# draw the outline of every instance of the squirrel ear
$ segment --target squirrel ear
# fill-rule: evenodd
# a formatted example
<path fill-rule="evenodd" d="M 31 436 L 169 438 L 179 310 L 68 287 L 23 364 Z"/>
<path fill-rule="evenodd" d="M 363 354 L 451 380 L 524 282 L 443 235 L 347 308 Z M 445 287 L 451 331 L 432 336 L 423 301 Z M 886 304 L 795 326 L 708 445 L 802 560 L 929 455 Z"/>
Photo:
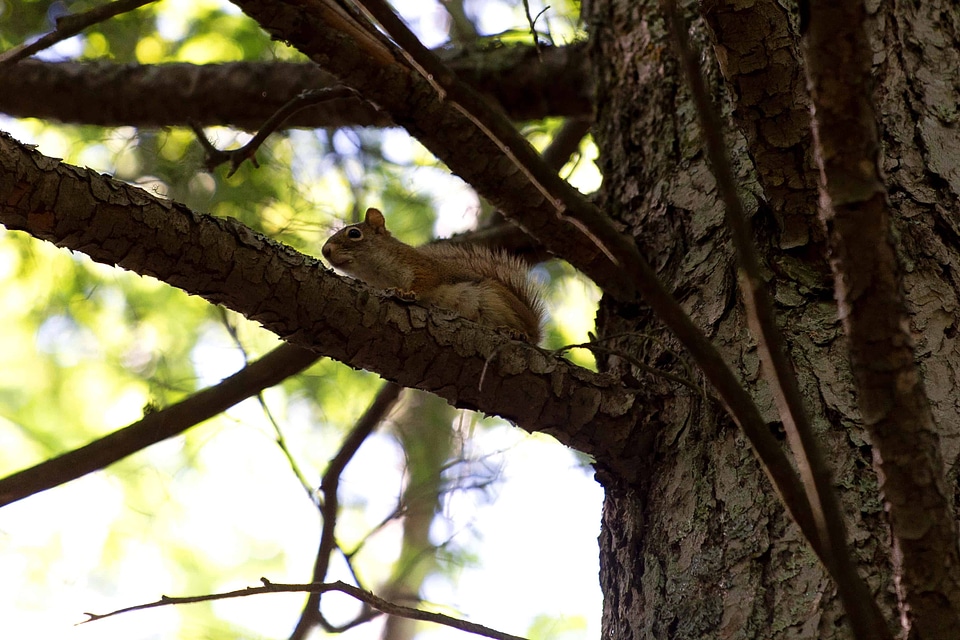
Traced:
<path fill-rule="evenodd" d="M 375 228 L 380 232 L 385 230 L 385 220 L 383 214 L 378 209 L 372 208 L 368 208 L 365 215 L 365 223 Z"/>

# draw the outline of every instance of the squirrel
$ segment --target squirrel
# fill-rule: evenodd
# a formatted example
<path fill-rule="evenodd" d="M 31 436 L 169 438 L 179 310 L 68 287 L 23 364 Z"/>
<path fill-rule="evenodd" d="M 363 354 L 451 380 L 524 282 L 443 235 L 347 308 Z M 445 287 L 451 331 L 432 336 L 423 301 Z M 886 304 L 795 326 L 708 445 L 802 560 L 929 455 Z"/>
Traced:
<path fill-rule="evenodd" d="M 339 230 L 327 240 L 322 249 L 322 254 L 335 268 L 376 288 L 386 290 L 402 299 L 419 301 L 452 311 L 468 319 L 536 344 L 540 341 L 544 310 L 539 289 L 528 278 L 528 268 L 521 260 L 504 252 L 496 252 L 481 246 L 461 246 L 446 244 L 432 244 L 415 247 L 408 245 L 393 237 L 386 227 L 383 213 L 371 207 L 366 212 L 364 221 Z"/>

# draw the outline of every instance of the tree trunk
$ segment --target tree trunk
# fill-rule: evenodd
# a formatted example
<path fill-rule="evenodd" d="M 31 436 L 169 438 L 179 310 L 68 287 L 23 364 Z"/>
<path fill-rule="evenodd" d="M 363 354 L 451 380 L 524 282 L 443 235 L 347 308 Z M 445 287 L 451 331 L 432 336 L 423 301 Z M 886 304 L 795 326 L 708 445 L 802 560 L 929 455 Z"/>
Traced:
<path fill-rule="evenodd" d="M 631 484 L 610 473 L 599 476 L 607 489 L 601 541 L 601 583 L 605 594 L 604 637 L 619 640 L 646 638 L 850 638 L 835 588 L 785 512 L 741 436 L 720 405 L 666 380 L 633 370 L 640 383 L 658 398 L 648 408 L 657 432 L 652 453 L 638 462 L 641 480 Z M 834 471 L 856 563 L 894 629 L 899 627 L 889 530 L 872 465 L 872 452 L 853 395 L 846 343 L 839 323 L 815 205 L 817 199 L 796 20 L 776 4 L 716 2 L 700 7 L 706 21 L 694 20 L 690 35 L 704 53 L 701 66 L 719 109 L 733 117 L 726 136 L 741 195 L 750 211 L 779 318 L 815 427 Z M 597 82 L 597 137 L 604 181 L 602 209 L 629 229 L 649 261 L 755 395 L 772 431 L 779 432 L 778 416 L 761 376 L 756 345 L 747 328 L 736 284 L 736 267 L 711 169 L 704 157 L 702 138 L 657 1 L 595 0 L 586 19 L 591 31 L 593 67 Z M 956 7 L 923 2 L 920 9 L 885 3 L 866 26 L 874 47 L 886 167 L 913 314 L 912 323 L 949 470 L 957 459 L 956 372 L 957 243 L 960 226 L 954 205 L 960 188 L 956 118 L 957 50 Z M 625 306 L 605 297 L 598 318 L 599 336 L 634 332 L 636 337 L 619 340 L 618 348 L 660 369 L 684 376 L 686 355 L 645 306 Z M 614 357 L 606 364 L 624 372 L 629 366 Z M 766 125 L 756 124 L 759 112 L 767 117 Z"/>

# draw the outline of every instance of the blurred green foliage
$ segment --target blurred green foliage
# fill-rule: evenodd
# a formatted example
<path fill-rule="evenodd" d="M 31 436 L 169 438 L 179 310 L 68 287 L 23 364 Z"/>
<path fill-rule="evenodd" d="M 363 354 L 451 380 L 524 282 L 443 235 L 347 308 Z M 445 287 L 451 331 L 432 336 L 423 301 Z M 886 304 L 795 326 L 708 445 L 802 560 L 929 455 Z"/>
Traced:
<path fill-rule="evenodd" d="M 255 401 L 249 401 L 173 440 L 154 446 L 96 475 L 0 510 L 0 536 L 4 557 L 30 558 L 4 573 L 16 585 L 35 585 L 9 594 L 15 609 L 32 613 L 53 607 L 57 598 L 72 601 L 74 611 L 107 609 L 155 599 L 160 594 L 197 594 L 249 585 L 252 577 L 268 575 L 275 581 L 308 582 L 321 520 L 276 443 L 275 427 Z M 150 278 L 99 265 L 18 233 L 0 232 L 0 475 L 14 472 L 113 431 L 216 382 L 277 345 L 277 339 L 254 324 Z M 433 238 L 438 212 L 451 190 L 464 189 L 417 143 L 395 131 L 349 130 L 289 131 L 273 135 L 258 153 L 259 169 L 247 162 L 230 178 L 226 166 L 208 174 L 203 169 L 203 151 L 190 130 L 174 127 L 158 130 L 61 125 L 34 120 L 0 121 L 0 127 L 68 162 L 91 167 L 214 215 L 234 217 L 260 232 L 315 256 L 325 236 L 372 205 L 386 210 L 391 230 L 413 245 Z M 300 54 L 276 42 L 231 5 L 213 1 L 164 0 L 94 26 L 42 56 L 48 59 L 109 59 L 124 63 L 207 62 L 296 59 Z M 309 485 L 317 486 L 326 464 L 380 385 L 375 375 L 325 360 L 263 395 Z M 341 537 L 346 549 L 364 546 L 354 561 L 371 588 L 402 569 L 395 543 L 378 527 L 396 504 L 404 477 L 428 476 L 453 491 L 445 460 L 430 462 L 439 468 L 404 470 L 404 455 L 393 438 L 373 436 L 368 454 L 381 469 L 373 482 L 345 483 Z M 297 618 L 302 597 L 277 598 L 269 603 L 212 603 L 157 613 L 156 625 L 132 625 L 128 637 L 284 637 Z M 547 264 L 534 274 L 546 284 L 553 320 L 548 328 L 548 347 L 586 339 L 598 293 L 566 265 Z M 0 46 L 6 49 L 50 31 L 58 14 L 85 11 L 101 2 L 5 1 L 0 16 Z M 566 1 L 550 9 L 551 32 L 568 41 L 576 35 L 576 6 Z M 431 572 L 471 562 L 475 549 L 446 545 L 442 562 L 429 565 Z M 221 149 L 243 144 L 249 134 L 215 127 L 205 133 Z M 514 33 L 529 38 L 521 2 L 496 7 L 514 17 Z M 559 122 L 530 124 L 530 138 L 543 147 Z M 61 528 L 44 527 L 38 513 L 57 512 Z M 487 4 L 469 3 L 468 15 L 481 15 Z M 76 598 L 91 593 L 103 594 L 90 603 Z M 551 625 L 540 619 L 533 637 Z"/>

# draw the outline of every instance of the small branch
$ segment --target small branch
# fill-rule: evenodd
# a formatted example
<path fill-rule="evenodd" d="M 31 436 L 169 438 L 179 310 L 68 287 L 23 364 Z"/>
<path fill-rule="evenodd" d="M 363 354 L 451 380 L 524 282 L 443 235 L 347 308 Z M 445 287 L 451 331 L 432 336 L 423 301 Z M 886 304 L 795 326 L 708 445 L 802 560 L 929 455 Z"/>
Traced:
<path fill-rule="evenodd" d="M 280 426 L 266 402 L 263 392 L 256 393 L 256 397 L 265 416 L 273 428 L 276 436 L 275 441 L 287 460 L 288 464 L 310 500 L 316 505 L 317 498 L 311 486 L 289 448 Z M 222 323 L 235 345 L 243 355 L 245 367 L 249 366 L 249 355 L 237 331 L 236 323 L 232 321 L 224 307 L 217 307 Z"/>
<path fill-rule="evenodd" d="M 308 350 L 288 344 L 283 344 L 259 360 L 212 387 L 205 389 L 174 405 L 147 415 L 141 420 L 84 446 L 9 476 L 0 480 L 0 507 L 22 499 L 104 468 L 151 445 L 175 436 L 219 413 L 266 388 L 275 385 L 309 366 L 320 357 Z"/>
<path fill-rule="evenodd" d="M 535 18 L 532 16 L 530 11 L 529 0 L 523 0 L 524 11 L 538 56 L 538 58 L 541 54 L 540 44 L 538 35 L 536 31 L 535 23 L 538 18 L 546 11 L 548 7 L 540 11 Z"/>
<path fill-rule="evenodd" d="M 321 509 L 322 520 L 321 537 L 313 571 L 313 582 L 323 582 L 326 578 L 331 555 L 337 547 L 335 533 L 339 510 L 338 491 L 339 481 L 343 471 L 365 440 L 386 417 L 395 404 L 402 389 L 398 384 L 386 383 L 381 388 L 372 402 L 342 444 L 339 450 L 329 463 L 322 480 L 320 490 L 322 494 Z M 330 624 L 320 610 L 321 592 L 314 592 L 307 600 L 302 610 L 300 618 L 290 638 L 294 640 L 305 638 L 317 623 L 328 633 L 335 633 L 370 619 L 369 611 L 366 607 L 355 619 L 345 625 L 335 626 Z"/>
<path fill-rule="evenodd" d="M 541 155 L 544 162 L 556 172 L 560 171 L 578 149 L 583 138 L 589 133 L 593 123 L 593 117 L 578 117 L 565 120 Z"/>
<path fill-rule="evenodd" d="M 7 51 L 0 55 L 0 64 L 16 62 L 54 45 L 79 33 L 84 29 L 93 25 L 107 20 L 120 14 L 132 11 L 154 1 L 155 0 L 118 0 L 80 14 L 72 14 L 60 17 L 56 21 L 56 26 L 54 30 L 29 44 L 22 44 Z"/>
<path fill-rule="evenodd" d="M 266 402 L 265 395 L 261 392 L 255 396 L 265 416 L 270 423 L 274 430 L 275 436 L 275 441 L 285 458 L 292 472 L 299 482 L 310 500 L 317 505 L 317 497 L 313 489 L 293 455 L 278 422 Z"/>
<path fill-rule="evenodd" d="M 334 100 L 350 98 L 363 99 L 356 91 L 348 87 L 339 86 L 331 88 L 303 91 L 285 104 L 266 120 L 251 140 L 245 145 L 237 149 L 225 151 L 217 149 L 206 137 L 198 124 L 191 122 L 190 124 L 206 154 L 206 169 L 211 172 L 221 164 L 230 162 L 231 168 L 226 177 L 232 176 L 247 158 L 255 167 L 259 168 L 255 155 L 257 150 L 270 135 L 279 129 L 293 115 L 306 108 Z"/>
<path fill-rule="evenodd" d="M 689 378 L 684 378 L 653 367 L 641 361 L 637 358 L 621 350 L 613 349 L 602 346 L 598 343 L 621 337 L 638 335 L 633 333 L 626 333 L 610 336 L 584 343 L 568 345 L 554 351 L 553 353 L 561 354 L 572 349 L 580 348 L 595 352 L 604 353 L 622 358 L 635 367 L 651 375 L 657 376 L 687 387 L 695 391 L 700 395 L 704 395 L 704 390 L 693 381 L 692 371 L 682 361 L 677 354 L 667 349 L 687 370 Z"/>
<path fill-rule="evenodd" d="M 495 640 L 525 640 L 524 638 L 505 633 L 474 623 L 442 614 L 425 611 L 392 603 L 373 594 L 343 582 L 294 584 L 274 583 L 261 577 L 262 587 L 250 587 L 234 591 L 199 596 L 173 597 L 162 596 L 158 601 L 128 607 L 103 614 L 85 613 L 89 618 L 78 624 L 85 624 L 125 613 L 173 605 L 215 601 L 271 593 L 322 593 L 334 591 L 349 595 L 382 613 L 417 620 L 431 622 Z"/>

